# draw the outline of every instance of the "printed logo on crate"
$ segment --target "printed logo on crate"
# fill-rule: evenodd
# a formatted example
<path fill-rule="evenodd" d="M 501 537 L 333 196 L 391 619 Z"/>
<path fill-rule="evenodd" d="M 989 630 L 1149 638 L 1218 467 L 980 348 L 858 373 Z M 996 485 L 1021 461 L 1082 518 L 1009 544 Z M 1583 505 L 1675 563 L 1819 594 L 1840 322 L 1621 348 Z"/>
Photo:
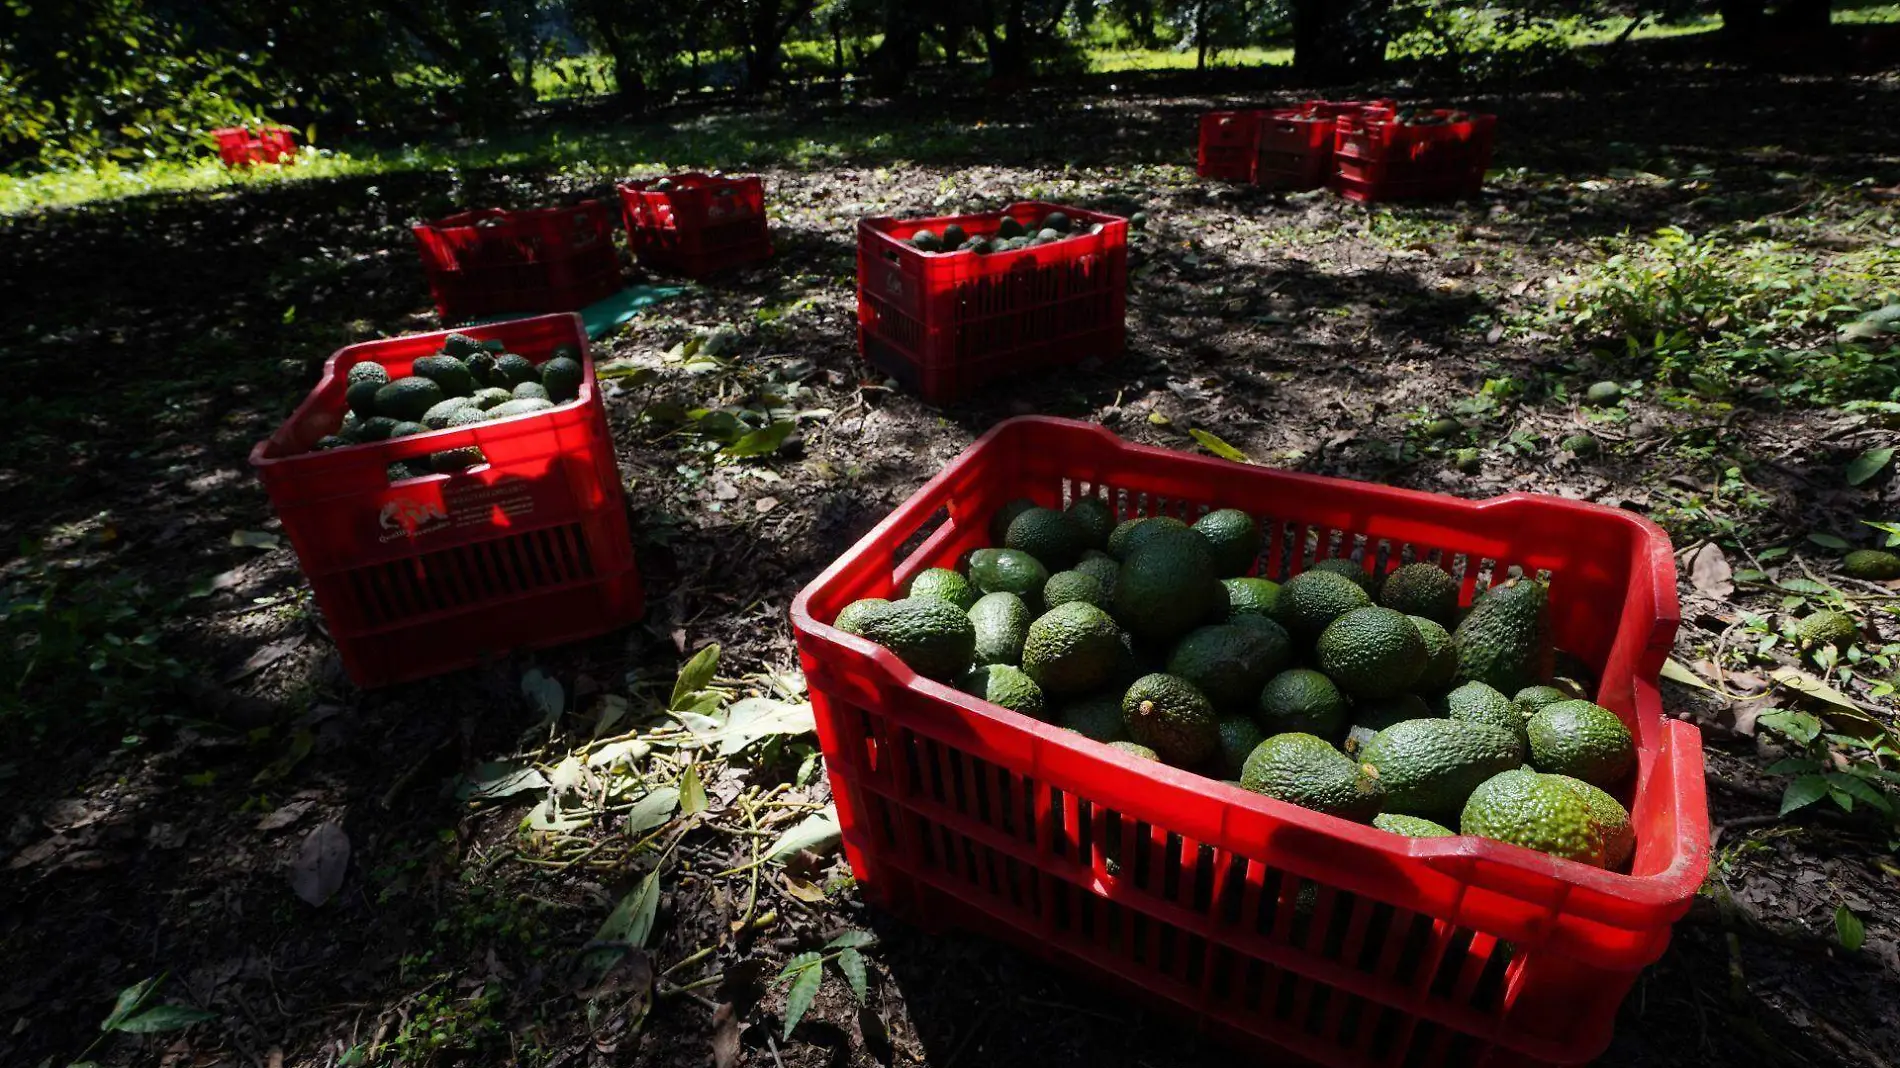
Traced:
<path fill-rule="evenodd" d="M 380 541 L 384 543 L 403 538 L 413 539 L 442 531 L 487 525 L 503 525 L 536 512 L 536 501 L 532 482 L 526 479 L 508 478 L 493 483 L 459 480 L 452 481 L 443 491 L 443 499 L 439 502 L 399 496 L 385 504 L 379 513 Z"/>
<path fill-rule="evenodd" d="M 440 503 L 404 497 L 394 499 L 383 506 L 379 515 L 379 524 L 384 533 L 378 538 L 382 543 L 405 537 L 413 537 L 448 522 L 449 516 Z"/>

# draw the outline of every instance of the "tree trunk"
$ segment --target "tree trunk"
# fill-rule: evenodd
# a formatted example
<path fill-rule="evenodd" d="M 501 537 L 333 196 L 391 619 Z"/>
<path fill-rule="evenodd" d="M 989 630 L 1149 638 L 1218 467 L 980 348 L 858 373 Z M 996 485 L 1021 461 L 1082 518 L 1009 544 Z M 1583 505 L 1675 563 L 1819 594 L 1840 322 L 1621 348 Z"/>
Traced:
<path fill-rule="evenodd" d="M 1207 26 L 1209 0 L 1202 0 L 1196 5 L 1195 24 L 1195 36 L 1197 48 L 1197 72 L 1206 72 L 1208 51 Z"/>
<path fill-rule="evenodd" d="M 903 92 L 918 62 L 922 27 L 906 0 L 885 0 L 883 40 L 867 59 L 874 87 L 879 93 L 892 94 Z"/>

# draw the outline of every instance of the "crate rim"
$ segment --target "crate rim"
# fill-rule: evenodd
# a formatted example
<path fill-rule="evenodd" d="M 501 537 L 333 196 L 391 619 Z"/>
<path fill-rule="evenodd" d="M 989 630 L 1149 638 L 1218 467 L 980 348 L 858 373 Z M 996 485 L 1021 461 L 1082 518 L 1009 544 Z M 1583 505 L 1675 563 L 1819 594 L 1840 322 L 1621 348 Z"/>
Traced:
<path fill-rule="evenodd" d="M 656 190 L 649 187 L 662 180 L 678 181 L 684 179 L 699 181 L 741 183 L 757 181 L 763 189 L 764 177 L 759 174 L 713 174 L 701 171 L 690 170 L 669 173 L 645 179 L 632 178 L 617 180 L 615 186 L 617 191 L 639 193 L 659 193 L 690 192 L 695 190 Z"/>
<path fill-rule="evenodd" d="M 471 228 L 484 219 L 500 218 L 507 219 L 535 219 L 566 214 L 597 207 L 610 210 L 612 206 L 598 198 L 588 198 L 572 204 L 516 209 L 496 207 L 474 208 L 429 220 L 420 221 L 412 225 L 411 230 L 418 233 L 454 229 Z"/>
<path fill-rule="evenodd" d="M 1709 848 L 1676 849 L 1668 869 L 1640 876 L 1608 871 L 1515 845 L 1464 835 L 1441 839 L 1410 838 L 1221 784 L 1195 773 L 1116 753 L 1125 770 L 1158 778 L 1169 786 L 1206 791 L 1215 786 L 1227 792 L 1213 796 L 1331 838 L 1343 838 L 1388 855 L 1451 869 L 1462 859 L 1476 859 L 1588 889 L 1642 906 L 1686 906 L 1705 878 Z M 797 593 L 788 612 L 795 629 L 868 657 L 891 683 L 1035 736 L 1040 744 L 1055 745 L 1101 759 L 1112 749 L 1037 719 L 984 702 L 950 685 L 919 675 L 885 648 L 816 620 L 809 607 L 813 596 L 839 576 L 859 553 L 872 548 L 897 528 L 928 517 L 937 490 L 950 483 L 960 462 L 1019 426 L 1037 424 L 1093 433 L 1113 448 L 1170 459 L 1215 471 L 1247 465 L 1126 441 L 1099 424 L 1048 416 L 1022 416 L 1003 420 L 975 440 Z M 1606 505 L 1515 491 L 1478 501 L 1450 498 L 1480 511 L 1532 500 L 1607 517 L 1629 526 L 1651 553 L 1674 559 L 1666 533 L 1653 521 Z M 1376 487 L 1382 492 L 1419 500 L 1445 501 L 1448 495 L 1275 469 L 1275 475 L 1310 485 Z M 1680 620 L 1676 586 L 1658 573 L 1653 579 L 1658 626 Z"/>
<path fill-rule="evenodd" d="M 255 444 L 249 454 L 249 464 L 260 472 L 285 464 L 293 464 L 311 456 L 387 445 L 387 440 L 364 442 L 321 453 L 309 452 L 279 453 L 274 450 L 289 448 L 292 428 L 299 424 L 333 380 L 360 360 L 339 366 L 342 360 L 357 350 L 397 341 L 442 340 L 455 333 L 481 340 L 505 327 L 567 319 L 585 342 L 585 324 L 578 312 L 566 312 L 518 317 L 488 323 L 353 342 L 338 348 L 325 361 L 322 373 L 290 415 L 270 435 Z M 524 413 L 477 425 L 485 428 L 514 426 L 552 414 L 582 407 L 592 400 L 596 390 L 594 362 L 590 344 L 580 345 L 583 373 L 580 391 L 574 399 L 547 409 Z M 414 435 L 400 440 L 426 440 L 438 435 L 467 436 L 472 427 L 450 427 Z M 454 477 L 445 472 L 417 477 Z"/>

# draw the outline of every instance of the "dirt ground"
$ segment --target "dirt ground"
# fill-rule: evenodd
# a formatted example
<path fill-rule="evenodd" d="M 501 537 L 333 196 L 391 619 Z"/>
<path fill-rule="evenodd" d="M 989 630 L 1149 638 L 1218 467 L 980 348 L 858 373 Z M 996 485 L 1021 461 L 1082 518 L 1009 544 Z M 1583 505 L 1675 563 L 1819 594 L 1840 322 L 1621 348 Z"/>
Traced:
<path fill-rule="evenodd" d="M 289 548 L 257 535 L 279 531 L 245 456 L 294 407 L 330 350 L 353 339 L 435 328 L 406 224 L 454 207 L 609 193 L 608 186 L 530 167 L 292 183 L 219 194 L 157 196 L 0 220 L 1 339 L 15 403 L 34 407 L 0 461 L 0 545 L 38 539 L 70 565 L 141 581 L 187 678 L 118 719 L 20 740 L 0 758 L 0 1064 L 61 1066 L 80 1059 L 121 988 L 169 972 L 163 997 L 216 1015 L 186 1032 L 109 1036 L 86 1056 L 102 1065 L 685 1065 L 1227 1064 L 1235 1055 L 1156 1012 L 982 939 L 910 927 L 863 905 L 836 857 L 753 880 L 749 798 L 775 796 L 768 832 L 828 800 L 823 778 L 800 786 L 794 759 L 703 763 L 708 812 L 679 826 L 641 981 L 590 998 L 577 994 L 572 965 L 608 912 L 655 864 L 612 830 L 590 830 L 603 852 L 538 855 L 516 831 L 532 799 L 471 807 L 451 792 L 470 768 L 549 742 L 519 680 L 531 667 L 562 683 L 577 712 L 612 694 L 661 704 L 686 653 L 715 641 L 732 690 L 762 692 L 764 673 L 797 670 L 786 613 L 796 591 L 982 431 L 1012 414 L 1045 413 L 1097 420 L 1128 439 L 1193 450 L 1187 427 L 1205 428 L 1262 464 L 1475 497 L 1534 490 L 1657 514 L 1709 493 L 1721 467 L 1686 444 L 1751 452 L 1750 541 L 1773 545 L 1892 507 L 1900 490 L 1839 490 L 1839 465 L 1891 433 L 1833 410 L 1756 404 L 1692 413 L 1633 397 L 1624 420 L 1592 422 L 1573 394 L 1604 374 L 1586 349 L 1525 319 L 1591 239 L 1676 224 L 1692 230 L 1798 211 L 1837 188 L 1850 213 L 1881 208 L 1873 190 L 1900 180 L 1900 123 L 1900 83 L 1695 72 L 1648 82 L 1460 100 L 1500 113 L 1499 180 L 1474 203 L 1371 211 L 1325 194 L 1276 195 L 1192 177 L 1194 117 L 1226 98 L 1040 93 L 889 114 L 890 122 L 983 123 L 1015 134 L 916 161 L 869 153 L 840 168 L 761 167 L 770 193 L 778 254 L 768 265 L 688 290 L 599 344 L 599 354 L 652 368 L 653 381 L 608 400 L 650 606 L 644 623 L 600 638 L 386 691 L 358 692 L 344 678 Z M 1762 772 L 1761 743 L 1724 702 L 1672 684 L 1668 712 L 1703 727 L 1716 838 L 1709 888 L 1624 1006 L 1606 1065 L 1884 1065 L 1900 1062 L 1899 872 L 1884 834 L 1840 816 L 1775 817 L 1781 782 Z M 883 385 L 855 353 L 854 220 L 1030 197 L 1149 213 L 1131 258 L 1128 350 L 1121 362 L 1021 380 L 941 410 Z M 795 383 L 801 431 L 775 455 L 723 464 L 669 409 L 738 404 Z M 782 1040 L 784 962 L 845 929 L 873 931 L 867 1008 L 830 972 L 804 1023 Z M 1421 442 L 1415 423 L 1502 376 L 1536 384 L 1471 434 L 1475 468 Z M 296 898 L 285 875 L 311 831 L 333 821 L 352 847 L 341 890 L 319 909 Z M 1751 592 L 1715 600 L 1685 581 L 1679 660 L 1703 658 Z M 741 343 L 721 369 L 692 371 L 665 353 L 697 332 L 730 326 Z M 1852 955 L 1835 945 L 1832 917 L 1843 903 L 1866 921 L 1866 946 Z M 1587 425 L 1607 447 L 1583 459 L 1553 444 Z"/>

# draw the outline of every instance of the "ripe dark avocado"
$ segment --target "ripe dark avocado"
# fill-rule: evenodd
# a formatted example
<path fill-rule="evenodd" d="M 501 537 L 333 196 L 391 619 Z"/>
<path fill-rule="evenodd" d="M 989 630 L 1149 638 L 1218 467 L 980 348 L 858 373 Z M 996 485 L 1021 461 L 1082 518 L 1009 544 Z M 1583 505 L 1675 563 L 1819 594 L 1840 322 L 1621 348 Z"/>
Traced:
<path fill-rule="evenodd" d="M 429 465 L 437 473 L 453 473 L 486 463 L 486 457 L 478 446 L 466 446 L 453 449 L 439 451 L 429 455 Z"/>
<path fill-rule="evenodd" d="M 379 388 L 373 402 L 376 414 L 400 421 L 419 421 L 430 408 L 446 398 L 441 387 L 431 379 L 413 376 L 395 380 Z"/>
<path fill-rule="evenodd" d="M 1112 603 L 1114 589 L 1119 573 L 1119 563 L 1104 553 L 1088 549 L 1074 567 L 1075 571 L 1089 576 L 1095 579 L 1103 591 L 1105 606 Z"/>
<path fill-rule="evenodd" d="M 1223 578 L 1242 576 L 1251 571 L 1260 548 L 1260 535 L 1258 527 L 1251 515 L 1236 509 L 1220 509 L 1208 513 L 1195 522 L 1192 529 L 1201 533 L 1211 547 L 1217 574 Z"/>
<path fill-rule="evenodd" d="M 492 378 L 493 384 L 510 390 L 524 382 L 538 382 L 539 376 L 535 365 L 524 357 L 513 353 L 503 353 L 496 358 Z"/>
<path fill-rule="evenodd" d="M 1393 725 L 1410 720 L 1433 718 L 1433 712 L 1424 700 L 1415 694 L 1404 694 L 1396 697 L 1355 703 L 1349 713 L 1350 724 L 1340 748 L 1349 755 L 1358 755 L 1379 732 Z"/>
<path fill-rule="evenodd" d="M 390 382 L 390 377 L 385 366 L 373 361 L 363 361 L 351 366 L 346 375 L 346 380 L 351 386 L 364 382 L 373 382 L 379 386 Z"/>
<path fill-rule="evenodd" d="M 1117 577 L 1114 598 L 1115 614 L 1136 637 L 1161 644 L 1172 641 L 1210 617 L 1226 596 L 1216 579 L 1210 557 L 1198 534 L 1187 533 L 1179 536 L 1158 538 L 1137 548 L 1124 559 Z"/>
<path fill-rule="evenodd" d="M 1384 790 L 1376 770 L 1349 759 L 1319 737 L 1302 733 L 1277 734 L 1260 743 L 1246 759 L 1240 777 L 1242 788 L 1343 819 L 1364 822 L 1376 816 L 1382 808 Z"/>
<path fill-rule="evenodd" d="M 943 568 L 929 568 L 913 576 L 907 585 L 905 593 L 907 597 L 936 597 L 954 604 L 967 613 L 976 602 L 978 595 L 963 575 L 956 571 Z"/>
<path fill-rule="evenodd" d="M 355 443 L 346 438 L 336 435 L 326 435 L 318 440 L 312 448 L 313 451 L 327 451 L 332 449 L 348 447 Z"/>
<path fill-rule="evenodd" d="M 1560 783 L 1584 798 L 1605 840 L 1605 867 L 1613 870 L 1622 868 L 1634 854 L 1635 836 L 1628 811 L 1611 795 L 1599 788 L 1576 778 L 1562 775 L 1549 775 Z"/>
<path fill-rule="evenodd" d="M 1870 581 L 1887 581 L 1900 577 L 1900 556 L 1888 551 L 1875 549 L 1860 549 L 1848 553 L 1843 560 L 1843 570 L 1849 577 Z"/>
<path fill-rule="evenodd" d="M 982 593 L 1007 592 L 1014 593 L 1026 600 L 1038 599 L 1049 578 L 1049 573 L 1036 558 L 1020 551 L 1005 549 L 979 549 L 971 554 L 968 570 L 969 580 Z"/>
<path fill-rule="evenodd" d="M 1547 586 L 1534 580 L 1511 579 L 1494 587 L 1474 603 L 1472 610 L 1455 629 L 1452 639 L 1460 657 L 1456 681 L 1481 681 L 1504 693 L 1514 693 L 1527 686 L 1544 683 L 1551 677 L 1554 652 L 1550 637 Z"/>
<path fill-rule="evenodd" d="M 1515 844 L 1598 867 L 1606 866 L 1609 852 L 1608 837 L 1585 796 L 1553 776 L 1512 768 L 1485 780 L 1472 791 L 1462 810 L 1459 825 L 1462 833 Z"/>
<path fill-rule="evenodd" d="M 1411 615 L 1425 617 L 1446 628 L 1455 625 L 1460 590 L 1456 579 L 1436 565 L 1425 561 L 1404 565 L 1387 575 L 1379 589 L 1378 600 L 1381 605 Z"/>
<path fill-rule="evenodd" d="M 1406 720 L 1378 732 L 1358 754 L 1361 760 L 1377 768 L 1386 792 L 1386 810 L 1441 820 L 1456 817 L 1475 788 L 1493 776 L 1523 764 L 1524 746 L 1508 729 L 1487 724 L 1441 719 Z"/>
<path fill-rule="evenodd" d="M 1383 813 L 1373 818 L 1372 825 L 1376 828 L 1404 836 L 1420 838 L 1455 837 L 1458 833 L 1436 822 L 1418 817 L 1393 813 Z"/>
<path fill-rule="evenodd" d="M 862 635 L 868 618 L 892 602 L 883 598 L 866 598 L 851 603 L 841 610 L 833 622 L 833 626 L 840 630 L 856 635 Z"/>
<path fill-rule="evenodd" d="M 1347 725 L 1348 701 L 1333 682 L 1320 672 L 1303 668 L 1295 668 L 1276 675 L 1261 691 L 1257 704 L 1256 719 L 1268 736 L 1283 733 L 1306 733 L 1329 739 L 1340 737 Z"/>
<path fill-rule="evenodd" d="M 1043 589 L 1043 601 L 1046 607 L 1052 608 L 1062 604 L 1079 601 L 1102 607 L 1109 602 L 1100 581 L 1091 575 L 1078 570 L 1069 570 L 1053 574 Z"/>
<path fill-rule="evenodd" d="M 1457 671 L 1457 652 L 1449 633 L 1435 621 L 1421 616 L 1408 616 L 1418 631 L 1426 649 L 1427 658 L 1425 667 L 1414 685 L 1421 693 L 1437 693 L 1451 685 Z"/>
<path fill-rule="evenodd" d="M 1023 236 L 1025 232 L 1025 226 L 1014 217 L 1006 216 L 1000 221 L 997 231 L 998 236 L 1005 239 L 1011 239 Z"/>
<path fill-rule="evenodd" d="M 375 402 L 379 392 L 388 383 L 367 379 L 353 382 L 347 387 L 345 394 L 346 404 L 350 411 L 363 418 L 368 418 L 376 414 Z M 376 367 L 380 372 L 380 365 L 369 364 L 360 366 Z"/>
<path fill-rule="evenodd" d="M 1238 616 L 1247 615 L 1271 618 L 1280 593 L 1280 585 L 1269 580 L 1251 577 L 1238 577 L 1221 580 L 1228 596 L 1230 622 Z"/>
<path fill-rule="evenodd" d="M 1078 497 L 1062 512 L 1078 533 L 1082 546 L 1086 550 L 1102 550 L 1106 548 L 1109 536 L 1117 525 L 1112 511 L 1107 503 L 1097 497 Z"/>
<path fill-rule="evenodd" d="M 1001 545 L 1004 541 L 1009 525 L 1017 516 L 1038 506 L 1035 501 L 1025 498 L 1019 498 L 1006 503 L 992 515 L 989 528 L 990 540 L 997 545 Z"/>
<path fill-rule="evenodd" d="M 584 376 L 584 369 L 577 360 L 563 356 L 550 359 L 540 366 L 541 381 L 547 392 L 548 398 L 558 404 L 576 399 L 579 395 Z"/>
<path fill-rule="evenodd" d="M 1108 743 L 1127 739 L 1127 732 L 1122 713 L 1121 692 L 1103 692 L 1078 699 L 1062 708 L 1057 719 L 1058 726 L 1079 733 L 1096 741 Z"/>
<path fill-rule="evenodd" d="M 1379 580 L 1370 575 L 1361 564 L 1347 558 L 1336 557 L 1318 561 L 1307 570 L 1334 573 L 1350 580 L 1367 594 L 1369 599 L 1379 589 Z"/>
<path fill-rule="evenodd" d="M 1151 674 L 1136 680 L 1124 694 L 1122 705 L 1124 720 L 1131 738 L 1137 743 L 1151 747 L 1164 762 L 1180 767 L 1191 767 L 1211 757 L 1219 746 L 1218 719 L 1208 699 L 1187 681 L 1165 674 Z"/>
<path fill-rule="evenodd" d="M 1017 667 L 1001 664 L 977 666 L 964 675 L 958 684 L 959 689 L 1005 708 L 1037 718 L 1042 718 L 1045 711 L 1045 696 L 1037 685 Z"/>
<path fill-rule="evenodd" d="M 1362 588 L 1341 576 L 1328 571 L 1310 570 L 1293 577 L 1281 585 L 1273 616 L 1296 641 L 1313 641 L 1331 622 L 1350 611 L 1370 606 L 1370 599 Z"/>
<path fill-rule="evenodd" d="M 966 614 L 951 603 L 936 598 L 924 597 L 896 601 L 870 615 L 865 621 L 863 636 L 885 647 L 919 674 L 944 681 L 957 679 L 970 666 L 975 642 L 974 628 Z"/>
<path fill-rule="evenodd" d="M 551 409 L 554 405 L 546 399 L 529 397 L 516 399 L 505 402 L 490 409 L 485 413 L 488 420 L 498 420 Z"/>
<path fill-rule="evenodd" d="M 1024 644 L 1032 617 L 1023 599 L 1014 593 L 1000 592 L 982 595 L 967 612 L 975 631 L 974 661 L 978 664 L 1002 663 L 1020 664 Z"/>
<path fill-rule="evenodd" d="M 1128 555 L 1151 539 L 1158 537 L 1174 537 L 1190 531 L 1188 526 L 1176 518 L 1162 516 L 1158 517 L 1139 517 L 1126 520 L 1116 526 L 1111 532 L 1107 546 L 1107 553 L 1117 560 L 1125 560 Z"/>
<path fill-rule="evenodd" d="M 1465 683 L 1446 694 L 1443 700 L 1442 714 L 1448 719 L 1488 723 L 1508 729 L 1521 740 L 1527 741 L 1527 718 L 1521 707 L 1497 690 L 1483 683 L 1474 681 Z"/>
<path fill-rule="evenodd" d="M 1365 607 L 1342 614 L 1323 630 L 1315 644 L 1320 668 L 1346 692 L 1358 698 L 1373 699 L 1392 697 L 1408 692 L 1425 669 L 1428 657 L 1423 638 L 1408 616 L 1387 608 Z"/>
<path fill-rule="evenodd" d="M 421 356 L 412 363 L 411 376 L 428 378 L 440 386 L 445 396 L 454 397 L 467 396 L 473 393 L 476 383 L 468 368 L 458 359 L 448 356 Z"/>
<path fill-rule="evenodd" d="M 1051 609 L 1030 623 L 1023 645 L 1022 668 L 1049 695 L 1079 694 L 1101 689 L 1112 681 L 1124 651 L 1120 629 L 1107 613 L 1095 606 L 1078 600 Z"/>
<path fill-rule="evenodd" d="M 1168 661 L 1166 673 L 1186 680 L 1202 692 L 1222 715 L 1250 714 L 1267 682 L 1284 670 L 1291 658 L 1291 646 L 1284 634 L 1255 628 L 1223 624 L 1200 627 L 1188 633 L 1175 646 Z"/>
<path fill-rule="evenodd" d="M 1004 547 L 1032 555 L 1048 569 L 1067 570 L 1078 560 L 1084 547 L 1080 533 L 1062 513 L 1049 508 L 1035 507 L 1018 514 L 1009 524 L 1004 539 Z"/>
<path fill-rule="evenodd" d="M 1217 725 L 1219 737 L 1218 750 L 1213 770 L 1220 777 L 1239 781 L 1247 759 L 1266 737 L 1248 716 L 1231 716 L 1220 719 Z"/>
<path fill-rule="evenodd" d="M 1072 226 L 1070 218 L 1064 212 L 1056 211 L 1048 214 L 1042 221 L 1042 228 L 1046 230 L 1054 230 L 1058 235 L 1068 233 Z"/>
<path fill-rule="evenodd" d="M 1614 712 L 1586 701 L 1563 701 L 1543 707 L 1528 720 L 1527 727 L 1531 764 L 1540 771 L 1571 776 L 1606 790 L 1619 788 L 1637 765 L 1634 738 Z"/>

